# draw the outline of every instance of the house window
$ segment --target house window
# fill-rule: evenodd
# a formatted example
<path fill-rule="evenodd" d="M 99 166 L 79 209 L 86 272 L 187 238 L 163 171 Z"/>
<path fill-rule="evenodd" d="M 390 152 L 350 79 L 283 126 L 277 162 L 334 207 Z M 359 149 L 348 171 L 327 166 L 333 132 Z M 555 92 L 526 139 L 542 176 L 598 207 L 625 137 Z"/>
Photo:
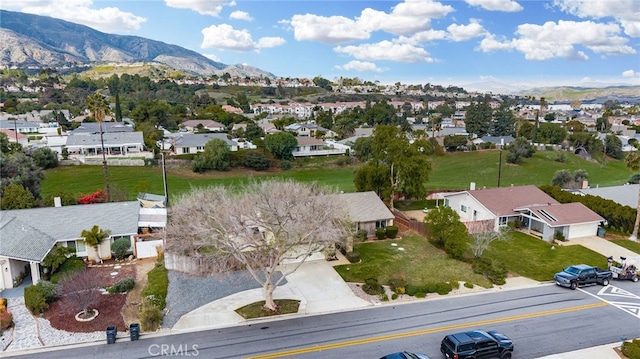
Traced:
<path fill-rule="evenodd" d="M 204 146 L 197 146 L 196 150 L 199 151 L 204 151 Z"/>
<path fill-rule="evenodd" d="M 75 241 L 76 254 L 77 253 L 82 253 L 86 252 L 86 246 L 84 241 L 82 241 L 78 240 L 80 241 Z"/>
<path fill-rule="evenodd" d="M 467 206 L 463 205 L 461 205 L 460 208 L 461 212 L 462 212 L 466 213 L 467 211 Z"/>
<path fill-rule="evenodd" d="M 379 228 L 386 228 L 386 223 L 387 225 L 386 221 L 376 221 L 376 229 Z"/>
<path fill-rule="evenodd" d="M 450 205 L 450 200 L 447 198 L 445 198 L 444 201 L 444 206 L 445 206 L 449 207 Z"/>
<path fill-rule="evenodd" d="M 182 153 L 185 154 L 189 153 L 189 147 L 183 147 L 182 149 Z"/>
<path fill-rule="evenodd" d="M 77 241 L 67 241 L 66 244 L 67 247 L 74 249 L 74 251 L 77 251 L 76 242 Z"/>
<path fill-rule="evenodd" d="M 508 217 L 499 217 L 499 225 L 501 226 L 503 226 L 507 225 L 508 221 Z"/>

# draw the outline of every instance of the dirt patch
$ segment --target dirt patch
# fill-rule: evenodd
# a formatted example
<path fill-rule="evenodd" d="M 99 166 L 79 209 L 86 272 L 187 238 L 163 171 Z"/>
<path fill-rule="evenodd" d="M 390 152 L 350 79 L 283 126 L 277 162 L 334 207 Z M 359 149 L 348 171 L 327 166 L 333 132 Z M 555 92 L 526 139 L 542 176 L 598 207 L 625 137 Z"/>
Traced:
<path fill-rule="evenodd" d="M 155 267 L 156 259 L 154 258 L 147 258 L 145 259 L 137 260 L 135 265 L 136 269 L 135 284 L 134 288 L 128 293 L 124 307 L 122 309 L 122 315 L 127 326 L 132 323 L 140 323 L 139 314 L 139 305 L 142 301 L 142 291 L 148 282 L 147 273 Z"/>

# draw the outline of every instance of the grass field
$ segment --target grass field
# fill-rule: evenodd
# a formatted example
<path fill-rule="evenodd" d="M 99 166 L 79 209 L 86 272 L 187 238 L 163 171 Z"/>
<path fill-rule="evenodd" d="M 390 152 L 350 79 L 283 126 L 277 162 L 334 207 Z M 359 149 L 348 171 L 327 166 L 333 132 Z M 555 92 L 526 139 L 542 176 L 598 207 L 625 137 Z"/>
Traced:
<path fill-rule="evenodd" d="M 623 161 L 610 161 L 605 165 L 586 161 L 567 152 L 567 160 L 563 163 L 555 161 L 556 151 L 538 151 L 531 159 L 526 159 L 519 165 L 506 164 L 504 152 L 500 167 L 500 152 L 495 150 L 455 153 L 431 157 L 432 171 L 426 186 L 432 190 L 469 188 L 470 182 L 475 182 L 477 188 L 488 187 L 497 187 L 499 171 L 501 186 L 531 184 L 535 185 L 550 184 L 555 172 L 562 169 L 566 169 L 572 172 L 578 169 L 583 169 L 588 173 L 591 186 L 609 186 L 623 184 L 632 172 L 626 168 Z M 264 172 L 249 171 L 242 169 L 225 172 L 194 173 L 188 168 L 175 168 L 167 170 L 167 182 L 169 199 L 192 188 L 210 185 L 233 185 L 255 178 L 273 177 L 288 178 L 303 182 L 313 181 L 334 187 L 345 192 L 354 192 L 353 175 L 357 166 L 340 166 L 335 164 L 336 158 L 326 158 L 296 160 L 302 167 L 295 165 L 293 169 L 287 171 L 275 170 Z M 88 194 L 104 187 L 104 178 L 101 166 L 60 166 L 45 172 L 46 177 L 42 184 L 43 199 L 59 190 L 77 194 Z M 111 187 L 125 194 L 127 198 L 134 199 L 138 192 L 164 193 L 161 168 L 157 167 L 120 167 L 110 166 L 109 173 Z"/>

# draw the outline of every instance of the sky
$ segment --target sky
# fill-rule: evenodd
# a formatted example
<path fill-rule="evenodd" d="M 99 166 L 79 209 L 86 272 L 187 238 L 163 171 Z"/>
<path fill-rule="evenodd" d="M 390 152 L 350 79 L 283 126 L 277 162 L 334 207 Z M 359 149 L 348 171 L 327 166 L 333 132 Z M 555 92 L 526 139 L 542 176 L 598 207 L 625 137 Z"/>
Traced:
<path fill-rule="evenodd" d="M 333 81 L 341 77 L 375 81 L 385 84 L 430 84 L 463 86 L 467 89 L 490 90 L 494 87 L 519 88 L 568 85 L 577 86 L 640 85 L 640 0 L 459 0 L 455 1 L 413 0 L 395 1 L 331 0 L 122 0 L 118 1 L 86 0 L 1 0 L 0 8 L 53 17 L 88 26 L 106 33 L 140 36 L 193 50 L 224 64 L 243 64 L 256 67 L 280 77 L 322 77 Z"/>

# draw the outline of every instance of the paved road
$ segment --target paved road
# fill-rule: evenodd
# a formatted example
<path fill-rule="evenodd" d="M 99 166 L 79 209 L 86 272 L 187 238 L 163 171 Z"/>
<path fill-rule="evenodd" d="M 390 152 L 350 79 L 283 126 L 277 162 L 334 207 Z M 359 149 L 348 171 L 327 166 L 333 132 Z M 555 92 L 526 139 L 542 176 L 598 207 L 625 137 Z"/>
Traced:
<path fill-rule="evenodd" d="M 614 282 L 608 287 L 595 286 L 573 291 L 553 285 L 502 292 L 485 293 L 460 297 L 429 300 L 399 305 L 392 305 L 333 314 L 297 317 L 288 320 L 260 321 L 233 327 L 161 337 L 144 337 L 137 342 L 120 341 L 112 345 L 103 344 L 23 356 L 30 358 L 149 358 L 164 355 L 196 356 L 206 358 L 322 358 L 341 357 L 376 358 L 386 353 L 402 349 L 423 352 L 436 358 L 440 357 L 439 343 L 445 333 L 478 328 L 500 330 L 511 336 L 517 345 L 514 357 L 524 359 L 541 357 L 557 353 L 612 343 L 622 339 L 640 337 L 640 284 L 629 282 Z"/>

